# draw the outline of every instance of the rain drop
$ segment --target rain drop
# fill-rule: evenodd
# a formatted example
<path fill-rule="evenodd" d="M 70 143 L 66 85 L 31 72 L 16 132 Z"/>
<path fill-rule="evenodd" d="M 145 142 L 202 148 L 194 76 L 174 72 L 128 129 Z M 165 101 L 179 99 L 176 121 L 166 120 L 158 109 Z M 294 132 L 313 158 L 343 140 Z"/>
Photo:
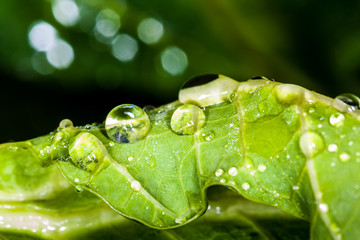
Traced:
<path fill-rule="evenodd" d="M 217 104 L 231 99 L 231 96 L 238 87 L 240 83 L 237 81 L 222 75 L 212 74 L 208 74 L 195 77 L 187 81 L 182 87 L 179 93 L 179 101 L 184 104 L 189 103 L 195 104 L 201 107 Z M 237 96 L 233 95 L 233 99 Z"/>
<path fill-rule="evenodd" d="M 340 161 L 345 162 L 349 161 L 350 159 L 350 155 L 347 153 L 344 152 L 340 154 L 339 157 Z"/>
<path fill-rule="evenodd" d="M 329 152 L 337 152 L 338 148 L 339 147 L 335 144 L 329 144 L 328 149 Z"/>
<path fill-rule="evenodd" d="M 141 190 L 142 187 L 141 186 L 140 182 L 136 181 L 132 181 L 131 184 L 131 188 L 135 191 L 137 192 Z"/>
<path fill-rule="evenodd" d="M 336 97 L 335 99 L 337 99 L 345 103 L 349 106 L 349 111 L 353 111 L 360 108 L 360 98 L 353 94 L 349 93 L 344 93 L 346 94 L 341 94 Z"/>
<path fill-rule="evenodd" d="M 121 143 L 133 143 L 138 141 L 146 137 L 150 129 L 150 121 L 148 116 L 143 109 L 135 105 L 131 104 L 124 104 L 118 106 L 111 110 L 106 119 L 105 126 L 107 133 L 111 140 Z"/>
<path fill-rule="evenodd" d="M 202 133 L 201 136 L 203 141 L 207 141 L 208 142 L 212 141 L 215 137 L 215 135 L 213 131 L 210 131 L 206 133 Z"/>
<path fill-rule="evenodd" d="M 230 176 L 236 176 L 238 173 L 238 171 L 236 167 L 233 167 L 229 169 L 228 172 Z"/>
<path fill-rule="evenodd" d="M 143 107 L 143 109 L 146 113 L 151 111 L 155 110 L 155 107 L 152 105 L 147 105 Z"/>
<path fill-rule="evenodd" d="M 83 188 L 79 187 L 80 186 L 75 186 L 75 191 L 80 193 L 84 191 Z"/>
<path fill-rule="evenodd" d="M 127 158 L 129 162 L 133 161 L 134 159 L 134 157 L 132 156 L 130 156 Z"/>
<path fill-rule="evenodd" d="M 334 126 L 335 127 L 339 127 L 343 125 L 345 120 L 345 118 L 343 114 L 338 112 L 336 113 L 335 113 L 330 116 L 329 121 L 330 125 Z"/>
<path fill-rule="evenodd" d="M 218 177 L 222 176 L 222 175 L 224 172 L 224 170 L 222 169 L 217 169 L 215 173 L 215 176 Z"/>
<path fill-rule="evenodd" d="M 329 211 L 328 210 L 328 205 L 324 203 L 320 203 L 322 204 L 319 204 L 319 207 L 320 211 L 325 212 Z"/>
<path fill-rule="evenodd" d="M 266 166 L 262 164 L 261 163 L 258 167 L 258 169 L 260 172 L 264 172 L 266 170 Z"/>
<path fill-rule="evenodd" d="M 61 121 L 59 125 L 59 129 L 61 130 L 66 128 L 70 128 L 74 126 L 73 125 L 72 121 L 68 119 L 65 119 Z"/>
<path fill-rule="evenodd" d="M 246 182 L 242 184 L 242 187 L 245 191 L 249 189 L 250 188 L 250 184 Z"/>
<path fill-rule="evenodd" d="M 303 153 L 307 158 L 311 158 L 314 157 L 324 149 L 324 142 L 321 136 L 314 132 L 304 132 L 300 138 L 300 147 Z"/>
<path fill-rule="evenodd" d="M 203 111 L 198 107 L 194 105 L 190 104 L 185 104 L 176 109 L 171 118 L 171 123 L 170 121 L 171 129 L 176 133 L 182 135 L 190 135 L 195 133 L 196 131 L 204 126 L 206 122 L 206 117 Z"/>
<path fill-rule="evenodd" d="M 299 190 L 299 186 L 294 185 L 293 188 L 293 190 Z"/>

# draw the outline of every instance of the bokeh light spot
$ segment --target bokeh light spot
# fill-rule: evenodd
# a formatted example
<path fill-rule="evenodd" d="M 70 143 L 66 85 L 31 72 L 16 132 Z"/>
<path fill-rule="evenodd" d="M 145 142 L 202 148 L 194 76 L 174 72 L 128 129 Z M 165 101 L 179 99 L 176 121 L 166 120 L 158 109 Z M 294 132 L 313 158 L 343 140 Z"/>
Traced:
<path fill-rule="evenodd" d="M 173 46 L 166 48 L 161 54 L 161 64 L 164 70 L 171 75 L 175 76 L 178 75 L 182 74 L 184 72 L 188 65 L 188 61 L 187 56 L 185 52 L 179 48 L 175 46 Z"/>
<path fill-rule="evenodd" d="M 120 27 L 120 17 L 117 13 L 110 9 L 104 9 L 97 15 L 96 20 L 95 30 L 103 36 L 109 38 L 115 36 L 118 31 Z"/>
<path fill-rule="evenodd" d="M 123 62 L 131 61 L 135 56 L 138 50 L 138 44 L 136 40 L 127 34 L 119 34 L 114 40 L 112 44 L 112 54 L 119 60 Z"/>
<path fill-rule="evenodd" d="M 57 34 L 56 30 L 53 26 L 48 23 L 43 21 L 39 21 L 34 24 L 31 28 L 28 34 L 29 42 L 30 44 L 35 50 L 40 51 L 46 51 L 52 48 L 52 46 L 57 38 Z"/>
<path fill-rule="evenodd" d="M 138 26 L 137 31 L 139 37 L 144 43 L 149 44 L 153 44 L 159 41 L 163 35 L 164 31 L 163 26 L 163 24 L 157 20 L 153 18 L 148 18 L 141 21 Z"/>
<path fill-rule="evenodd" d="M 79 9 L 77 5 L 74 1 L 70 0 L 55 0 L 54 2 L 53 0 L 52 11 L 54 16 L 57 21 L 61 24 L 68 27 L 73 26 L 78 22 L 79 18 Z"/>
<path fill-rule="evenodd" d="M 50 50 L 46 52 L 46 55 L 47 59 L 51 65 L 58 69 L 64 69 L 69 67 L 70 66 L 74 59 L 74 53 L 73 49 L 70 44 L 69 45 L 66 41 L 59 39 L 57 39 L 54 44 L 54 45 Z"/>
<path fill-rule="evenodd" d="M 37 72 L 42 75 L 46 75 L 50 74 L 54 72 L 54 68 L 50 65 L 46 58 L 46 57 L 45 53 L 39 52 L 35 52 L 31 58 L 31 62 L 33 69 Z"/>

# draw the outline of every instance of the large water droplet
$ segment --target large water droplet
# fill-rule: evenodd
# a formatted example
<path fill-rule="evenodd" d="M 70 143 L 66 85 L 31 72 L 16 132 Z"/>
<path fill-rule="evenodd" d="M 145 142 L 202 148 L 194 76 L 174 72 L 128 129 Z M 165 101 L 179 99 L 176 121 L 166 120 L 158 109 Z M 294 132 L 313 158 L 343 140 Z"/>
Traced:
<path fill-rule="evenodd" d="M 135 105 L 131 104 L 124 104 L 118 106 L 111 110 L 106 119 L 105 126 L 108 136 L 114 141 L 121 143 L 133 143 L 142 139 L 147 135 L 150 129 L 150 121 L 148 116 L 143 109 Z"/>
<path fill-rule="evenodd" d="M 238 173 L 238 171 L 236 167 L 233 167 L 229 169 L 228 172 L 230 176 L 236 176 Z"/>
<path fill-rule="evenodd" d="M 345 118 L 343 114 L 338 112 L 336 113 L 335 113 L 330 116 L 329 121 L 330 125 L 334 126 L 335 127 L 339 127 L 343 125 L 345 120 Z"/>
<path fill-rule="evenodd" d="M 314 132 L 304 132 L 300 138 L 300 147 L 303 153 L 307 158 L 311 158 L 314 157 L 324 149 L 324 142 L 321 136 L 318 134 Z"/>
<path fill-rule="evenodd" d="M 59 129 L 61 130 L 67 128 L 73 127 L 73 125 L 72 121 L 68 119 L 65 119 L 61 121 L 59 125 Z"/>
<path fill-rule="evenodd" d="M 131 184 L 131 188 L 135 191 L 140 191 L 142 187 L 141 186 L 140 182 L 136 181 L 132 181 Z"/>
<path fill-rule="evenodd" d="M 242 184 L 242 188 L 246 191 L 246 190 L 250 189 L 250 184 L 246 182 Z"/>
<path fill-rule="evenodd" d="M 190 104 L 185 104 L 176 109 L 171 118 L 171 123 L 170 121 L 171 128 L 175 133 L 183 135 L 188 135 L 193 134 L 199 129 L 205 125 L 206 121 L 206 117 L 203 111 L 198 107 L 194 105 Z"/>
<path fill-rule="evenodd" d="M 352 111 L 353 111 L 360 108 L 360 98 L 353 94 L 349 93 L 346 93 L 338 95 L 335 99 L 337 99 L 349 105 L 349 110 Z"/>
<path fill-rule="evenodd" d="M 229 100 L 230 96 L 239 86 L 239 82 L 227 77 L 222 75 L 209 74 L 192 78 L 185 83 L 181 89 L 179 93 L 179 101 L 184 104 L 189 103 L 195 104 L 201 107 L 203 107 L 220 103 Z"/>
<path fill-rule="evenodd" d="M 325 212 L 329 211 L 328 210 L 328 205 L 324 203 L 320 203 L 319 206 L 320 211 Z"/>

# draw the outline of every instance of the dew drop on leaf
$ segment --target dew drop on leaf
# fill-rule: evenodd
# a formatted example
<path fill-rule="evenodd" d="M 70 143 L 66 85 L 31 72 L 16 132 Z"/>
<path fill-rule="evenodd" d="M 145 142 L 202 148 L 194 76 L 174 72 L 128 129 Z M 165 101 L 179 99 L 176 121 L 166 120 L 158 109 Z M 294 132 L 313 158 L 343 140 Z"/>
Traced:
<path fill-rule="evenodd" d="M 224 172 L 224 170 L 222 169 L 217 169 L 215 173 L 215 176 L 218 177 L 222 176 L 222 175 Z"/>
<path fill-rule="evenodd" d="M 349 161 L 350 159 L 350 155 L 348 153 L 344 152 L 340 154 L 339 157 L 340 161 L 345 162 Z"/>
<path fill-rule="evenodd" d="M 155 107 L 152 105 L 147 105 L 143 107 L 143 109 L 145 112 L 149 112 L 155 110 Z"/>
<path fill-rule="evenodd" d="M 67 128 L 73 127 L 73 125 L 72 121 L 68 119 L 65 119 L 61 121 L 59 125 L 59 129 L 61 130 Z"/>
<path fill-rule="evenodd" d="M 258 167 L 258 169 L 260 172 L 264 172 L 266 170 L 266 166 L 262 164 L 261 163 Z"/>
<path fill-rule="evenodd" d="M 84 191 L 83 188 L 79 187 L 80 186 L 75 186 L 75 191 L 80 193 Z"/>
<path fill-rule="evenodd" d="M 338 112 L 333 114 L 332 114 L 329 119 L 329 121 L 330 125 L 336 127 L 340 127 L 344 124 L 345 118 L 343 114 Z"/>
<path fill-rule="evenodd" d="M 142 187 L 141 186 L 140 182 L 136 181 L 132 181 L 131 184 L 131 188 L 135 191 L 140 191 Z"/>
<path fill-rule="evenodd" d="M 319 204 L 319 207 L 320 211 L 325 212 L 329 211 L 328 210 L 328 205 L 324 203 L 320 203 L 322 204 Z"/>
<path fill-rule="evenodd" d="M 198 107 L 194 105 L 190 104 L 186 104 L 177 108 L 175 112 L 173 114 L 171 118 L 171 123 L 170 121 L 171 129 L 176 133 L 182 135 L 189 135 L 193 134 L 204 126 L 206 122 L 206 117 L 203 111 Z"/>
<path fill-rule="evenodd" d="M 250 189 L 250 184 L 246 182 L 242 184 L 242 188 L 246 191 L 246 190 Z"/>
<path fill-rule="evenodd" d="M 230 100 L 231 94 L 238 88 L 239 82 L 228 77 L 222 75 L 212 74 L 208 74 L 195 77 L 187 81 L 182 87 L 179 93 L 179 101 L 184 104 L 190 103 L 195 104 L 201 107 L 217 104 L 222 102 Z M 235 95 L 232 97 L 236 97 Z"/>
<path fill-rule="evenodd" d="M 106 119 L 105 123 L 105 127 L 108 135 L 111 140 L 121 143 L 133 143 L 138 141 L 146 137 L 150 129 L 150 121 L 148 116 L 144 110 L 137 106 L 132 104 L 124 104 L 118 106 L 111 110 Z"/>
<path fill-rule="evenodd" d="M 349 110 L 352 111 L 353 111 L 360 108 L 360 98 L 353 94 L 349 93 L 346 93 L 338 95 L 335 99 L 337 99 L 345 103 L 349 106 Z"/>
<path fill-rule="evenodd" d="M 294 185 L 293 188 L 293 190 L 299 190 L 299 186 Z"/>
<path fill-rule="evenodd" d="M 324 142 L 322 137 L 318 134 L 314 132 L 310 132 L 310 131 L 302 134 L 300 138 L 300 147 L 303 153 L 307 158 L 311 158 L 314 157 L 324 149 Z"/>
<path fill-rule="evenodd" d="M 186 220 L 186 218 L 181 216 L 180 216 L 176 218 L 175 221 L 177 224 L 180 224 L 185 222 Z"/>
<path fill-rule="evenodd" d="M 202 133 L 201 135 L 202 141 L 206 141 L 208 142 L 212 141 L 215 137 L 215 135 L 213 131 L 208 131 L 210 132 Z"/>
<path fill-rule="evenodd" d="M 228 171 L 229 175 L 232 176 L 236 176 L 238 173 L 238 171 L 236 167 L 231 167 Z"/>
<path fill-rule="evenodd" d="M 337 152 L 338 150 L 338 146 L 335 144 L 329 144 L 328 149 L 329 152 Z"/>

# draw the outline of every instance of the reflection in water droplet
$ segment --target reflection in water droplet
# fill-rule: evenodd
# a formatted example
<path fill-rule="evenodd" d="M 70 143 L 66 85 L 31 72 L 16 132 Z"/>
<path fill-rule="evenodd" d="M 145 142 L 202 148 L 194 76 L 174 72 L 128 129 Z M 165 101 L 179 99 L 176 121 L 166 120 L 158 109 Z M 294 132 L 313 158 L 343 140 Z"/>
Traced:
<path fill-rule="evenodd" d="M 324 149 L 324 142 L 321 136 L 314 132 L 304 132 L 300 138 L 300 147 L 304 155 L 308 158 L 312 158 L 314 157 Z"/>
<path fill-rule="evenodd" d="M 142 139 L 147 135 L 150 129 L 150 122 L 149 118 L 143 109 L 135 105 L 131 104 L 124 104 L 118 106 L 111 110 L 106 119 L 105 123 L 105 127 L 108 135 L 111 140 L 121 143 L 133 143 Z"/>
<path fill-rule="evenodd" d="M 360 108 L 360 98 L 353 94 L 347 93 L 339 95 L 334 99 L 337 99 L 349 105 L 349 110 L 352 111 L 353 111 Z"/>
<path fill-rule="evenodd" d="M 224 170 L 222 169 L 217 169 L 215 173 L 215 176 L 218 177 L 222 176 L 222 175 L 224 172 Z"/>
<path fill-rule="evenodd" d="M 228 100 L 232 94 L 234 98 L 236 97 L 234 91 L 239 87 L 239 82 L 226 76 L 213 74 L 209 74 L 207 75 L 202 75 L 192 78 L 185 83 L 182 87 L 179 93 L 179 101 L 184 104 L 189 103 L 195 104 L 201 107 L 217 104 Z"/>
<path fill-rule="evenodd" d="M 202 140 L 205 141 L 209 142 L 213 140 L 215 137 L 215 135 L 213 131 L 208 131 L 210 132 L 202 133 L 201 136 Z"/>
<path fill-rule="evenodd" d="M 53 45 L 55 41 L 57 38 L 57 34 L 56 30 L 53 26 L 48 23 L 43 21 L 39 21 L 34 24 L 31 28 L 28 35 L 30 45 L 36 50 L 39 51 L 46 51 L 50 49 Z"/>
<path fill-rule="evenodd" d="M 246 190 L 250 189 L 250 184 L 246 182 L 242 184 L 242 188 L 246 191 Z"/>
<path fill-rule="evenodd" d="M 339 127 L 343 125 L 345 120 L 345 118 L 343 114 L 338 112 L 336 113 L 335 113 L 330 116 L 329 121 L 330 125 L 334 126 L 335 127 Z"/>
<path fill-rule="evenodd" d="M 138 50 L 138 44 L 136 40 L 129 35 L 127 34 L 119 34 L 117 36 L 112 43 L 112 54 L 119 60 L 123 62 L 127 62 L 133 60 Z"/>
<path fill-rule="evenodd" d="M 266 166 L 262 164 L 261 163 L 258 167 L 258 169 L 260 172 L 264 172 L 266 170 Z"/>
<path fill-rule="evenodd" d="M 155 110 L 155 107 L 152 105 L 147 105 L 143 107 L 143 109 L 145 112 L 149 112 Z"/>
<path fill-rule="evenodd" d="M 80 186 L 75 186 L 75 191 L 80 193 L 84 191 L 83 188 L 79 187 Z"/>
<path fill-rule="evenodd" d="M 175 112 L 173 114 L 171 118 L 171 123 L 170 121 L 171 128 L 175 133 L 183 135 L 189 135 L 193 134 L 198 130 L 205 125 L 206 121 L 206 118 L 204 112 L 198 107 L 194 105 L 190 104 L 186 104 L 177 108 Z"/>
<path fill-rule="evenodd" d="M 179 48 L 174 46 L 173 46 L 166 48 L 161 54 L 161 63 L 164 70 L 171 75 L 174 76 L 182 74 L 184 72 L 188 65 L 188 61 L 187 56 L 185 52 Z"/>
<path fill-rule="evenodd" d="M 72 63 L 74 59 L 74 53 L 73 49 L 71 45 L 65 41 L 61 39 L 56 39 L 53 44 L 51 48 L 46 52 L 46 55 L 47 59 L 52 66 L 58 69 L 65 69 L 69 67 Z"/>
<path fill-rule="evenodd" d="M 349 161 L 350 159 L 350 155 L 348 153 L 344 152 L 340 154 L 339 157 L 340 161 L 345 162 Z"/>
<path fill-rule="evenodd" d="M 335 144 L 329 144 L 328 149 L 329 152 L 337 152 L 338 148 L 339 147 Z"/>
<path fill-rule="evenodd" d="M 97 15 L 96 20 L 95 28 L 96 32 L 100 33 L 103 37 L 110 38 L 114 36 L 118 31 L 120 27 L 120 16 L 115 12 L 111 9 L 104 9 Z"/>
<path fill-rule="evenodd" d="M 68 27 L 73 26 L 78 22 L 79 18 L 79 9 L 76 3 L 72 0 L 57 0 L 53 2 L 52 9 L 53 14 L 55 18 L 58 22 L 64 26 Z"/>
<path fill-rule="evenodd" d="M 230 176 L 236 176 L 238 173 L 238 171 L 236 167 L 233 167 L 229 169 L 228 172 Z"/>
<path fill-rule="evenodd" d="M 157 20 L 153 18 L 149 18 L 142 20 L 139 24 L 137 29 L 138 35 L 141 40 L 147 44 L 153 44 L 159 41 L 162 36 L 164 31 L 162 23 Z"/>
<path fill-rule="evenodd" d="M 140 182 L 136 181 L 132 181 L 131 184 L 131 188 L 135 191 L 140 191 L 142 187 L 141 186 Z"/>

